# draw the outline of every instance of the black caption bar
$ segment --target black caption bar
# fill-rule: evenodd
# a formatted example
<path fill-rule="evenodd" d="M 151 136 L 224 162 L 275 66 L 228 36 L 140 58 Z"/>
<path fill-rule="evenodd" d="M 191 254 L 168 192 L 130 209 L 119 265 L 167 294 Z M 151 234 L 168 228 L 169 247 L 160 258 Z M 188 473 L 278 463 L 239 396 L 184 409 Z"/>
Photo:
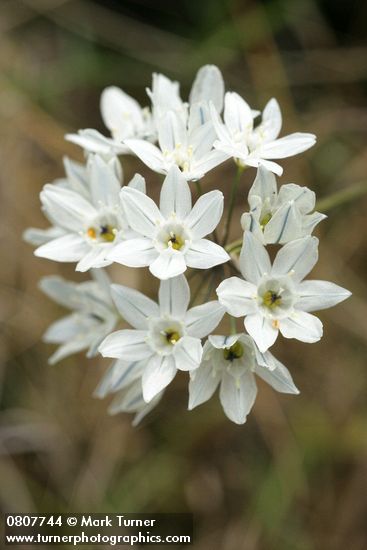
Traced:
<path fill-rule="evenodd" d="M 124 545 L 128 546 L 157 544 L 164 545 L 189 545 L 193 543 L 193 514 L 174 513 L 170 514 L 144 514 L 130 513 L 108 514 L 82 514 L 78 513 L 62 514 L 52 513 L 54 514 L 6 514 L 4 518 L 4 545 L 70 545 L 74 546 L 85 545 L 107 545 L 111 546 Z"/>

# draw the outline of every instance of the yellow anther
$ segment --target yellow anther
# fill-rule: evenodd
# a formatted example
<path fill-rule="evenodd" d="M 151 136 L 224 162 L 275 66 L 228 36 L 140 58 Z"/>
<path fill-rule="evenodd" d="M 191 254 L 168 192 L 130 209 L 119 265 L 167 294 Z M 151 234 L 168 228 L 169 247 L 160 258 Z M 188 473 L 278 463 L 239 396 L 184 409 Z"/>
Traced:
<path fill-rule="evenodd" d="M 224 359 L 229 360 L 227 361 L 232 361 L 239 358 L 243 356 L 243 352 L 244 352 L 242 344 L 238 341 L 237 341 L 230 347 L 223 350 Z"/>
<path fill-rule="evenodd" d="M 88 237 L 90 237 L 92 239 L 96 239 L 96 231 L 93 227 L 89 227 L 91 228 L 88 228 L 87 233 Z"/>
<path fill-rule="evenodd" d="M 271 309 L 276 307 L 280 305 L 282 300 L 281 296 L 280 296 L 275 292 L 271 290 L 268 290 L 263 296 L 263 304 L 267 307 Z"/>

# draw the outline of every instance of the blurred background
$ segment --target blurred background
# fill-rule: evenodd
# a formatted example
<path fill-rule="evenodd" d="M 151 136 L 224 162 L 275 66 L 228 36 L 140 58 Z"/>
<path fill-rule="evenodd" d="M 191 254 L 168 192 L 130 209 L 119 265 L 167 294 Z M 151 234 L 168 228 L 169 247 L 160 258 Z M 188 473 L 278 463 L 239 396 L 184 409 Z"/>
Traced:
<path fill-rule="evenodd" d="M 367 204 L 363 191 L 367 183 L 367 48 L 366 37 L 367 3 L 360 0 L 279 0 L 259 1 L 211 0 L 170 2 L 142 0 L 0 0 L 0 128 L 1 234 L 0 456 L 0 508 L 5 512 L 149 512 L 186 511 L 194 513 L 196 550 L 365 550 L 367 546 L 367 411 L 366 388 L 367 292 L 365 255 L 367 240 L 365 219 Z M 302 395 L 295 397 L 278 394 L 259 382 L 259 396 L 245 426 L 235 426 L 224 416 L 217 397 L 191 412 L 187 412 L 187 378 L 179 375 L 156 410 L 135 430 L 128 415 L 107 416 L 107 404 L 90 396 L 109 362 L 98 358 L 87 361 L 81 353 L 51 367 L 46 361 L 54 348 L 40 341 L 47 326 L 66 312 L 43 296 L 36 286 L 41 276 L 56 273 L 79 282 L 85 277 L 74 272 L 74 266 L 34 258 L 32 248 L 20 240 L 27 226 L 45 227 L 49 224 L 41 215 L 38 194 L 45 183 L 63 175 L 62 156 L 82 160 L 82 151 L 62 139 L 66 132 L 88 127 L 105 132 L 99 112 L 99 96 L 104 86 L 116 84 L 147 105 L 146 89 L 155 70 L 181 82 L 182 97 L 186 98 L 197 69 L 205 63 L 218 64 L 224 75 L 227 87 L 241 93 L 253 107 L 262 109 L 272 95 L 280 101 L 284 117 L 283 133 L 306 130 L 318 134 L 318 145 L 303 155 L 282 162 L 286 172 L 281 181 L 311 186 L 321 199 L 338 192 L 337 201 L 320 201 L 329 217 L 316 232 L 321 239 L 320 259 L 312 277 L 329 279 L 354 291 L 351 300 L 320 314 L 326 332 L 321 342 L 313 345 L 278 340 L 274 353 L 288 366 Z M 221 188 L 227 195 L 234 168 L 229 161 L 204 178 L 204 189 Z M 111 270 L 113 278 L 152 293 L 145 271 L 119 268 Z M 152 195 L 157 195 L 160 179 L 132 157 L 122 158 L 127 180 L 137 170 L 146 176 Z M 253 180 L 254 170 L 243 175 L 241 191 L 243 198 Z M 232 237 L 240 237 L 239 223 L 234 223 Z"/>

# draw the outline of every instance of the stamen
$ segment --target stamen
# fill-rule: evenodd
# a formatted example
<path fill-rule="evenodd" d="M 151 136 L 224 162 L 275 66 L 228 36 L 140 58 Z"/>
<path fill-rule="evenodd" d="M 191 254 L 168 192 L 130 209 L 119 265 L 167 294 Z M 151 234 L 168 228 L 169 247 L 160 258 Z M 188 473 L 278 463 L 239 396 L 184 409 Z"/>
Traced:
<path fill-rule="evenodd" d="M 116 229 L 114 228 L 110 225 L 102 225 L 100 228 L 100 235 L 103 240 L 107 242 L 111 242 L 114 241 L 116 234 Z"/>
<path fill-rule="evenodd" d="M 176 250 L 180 250 L 182 247 L 184 243 L 183 239 L 177 235 L 173 232 L 170 232 L 170 238 L 167 244 Z"/>
<path fill-rule="evenodd" d="M 268 224 L 272 217 L 272 214 L 269 212 L 268 212 L 261 218 L 260 223 L 262 229 Z"/>
<path fill-rule="evenodd" d="M 268 290 L 263 296 L 263 304 L 267 307 L 271 309 L 276 307 L 280 305 L 282 300 L 281 296 L 272 290 Z"/>
<path fill-rule="evenodd" d="M 117 229 L 111 225 L 105 224 L 98 227 L 98 230 L 94 227 L 89 227 L 86 232 L 88 237 L 93 240 L 97 240 L 107 242 L 113 242 L 115 238 L 117 233 Z"/>
<path fill-rule="evenodd" d="M 223 351 L 224 359 L 229 361 L 231 362 L 236 359 L 242 357 L 243 353 L 244 352 L 243 347 L 239 341 L 237 341 L 229 348 L 225 348 Z"/>
<path fill-rule="evenodd" d="M 171 330 L 166 330 L 168 331 L 164 331 L 163 333 L 167 341 L 168 342 L 173 345 L 174 345 L 179 341 L 181 337 L 179 333 L 177 331 Z"/>

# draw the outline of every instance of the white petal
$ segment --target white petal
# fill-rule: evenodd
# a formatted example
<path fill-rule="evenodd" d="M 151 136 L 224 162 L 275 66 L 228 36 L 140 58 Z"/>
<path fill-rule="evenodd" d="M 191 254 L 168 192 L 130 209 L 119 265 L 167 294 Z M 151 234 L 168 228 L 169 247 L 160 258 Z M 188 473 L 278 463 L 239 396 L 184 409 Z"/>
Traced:
<path fill-rule="evenodd" d="M 129 137 L 133 137 L 135 133 L 135 129 L 143 126 L 143 120 L 140 106 L 136 100 L 131 97 L 118 87 L 111 86 L 104 89 L 101 96 L 100 107 L 103 120 L 107 128 L 121 140 Z"/>
<path fill-rule="evenodd" d="M 240 266 L 241 272 L 245 279 L 256 285 L 264 274 L 269 274 L 271 270 L 271 264 L 269 256 L 265 248 L 261 243 L 251 232 L 247 231 L 244 236 L 244 238 L 240 256 Z"/>
<path fill-rule="evenodd" d="M 206 239 L 200 239 L 192 243 L 185 255 L 185 259 L 186 263 L 189 267 L 201 269 L 207 269 L 226 262 L 231 259 L 227 252 L 221 246 Z"/>
<path fill-rule="evenodd" d="M 217 66 L 213 65 L 205 65 L 199 69 L 191 89 L 189 100 L 191 104 L 198 102 L 204 101 L 208 102 L 211 101 L 219 113 L 223 107 L 224 83 L 222 75 Z"/>
<path fill-rule="evenodd" d="M 272 324 L 271 320 L 264 317 L 259 313 L 246 316 L 244 321 L 245 327 L 247 331 L 254 340 L 260 351 L 260 352 L 264 352 L 272 346 L 276 340 L 278 335 L 278 331 Z"/>
<path fill-rule="evenodd" d="M 53 276 L 43 277 L 39 283 L 39 287 L 46 295 L 57 303 L 69 309 L 75 309 L 79 305 L 80 307 L 80 297 L 75 283 L 65 280 L 61 277 L 54 275 Z"/>
<path fill-rule="evenodd" d="M 110 357 L 120 359 L 127 361 L 139 360 L 150 357 L 152 355 L 152 351 L 146 343 L 147 331 L 143 330 L 131 330 L 127 329 L 114 332 L 106 337 L 99 347 L 99 351 L 103 357 Z"/>
<path fill-rule="evenodd" d="M 163 216 L 167 218 L 175 213 L 179 219 L 183 219 L 187 216 L 191 209 L 191 192 L 188 183 L 176 165 L 173 165 L 170 169 L 163 183 L 160 196 L 160 209 Z"/>
<path fill-rule="evenodd" d="M 283 175 L 283 169 L 279 164 L 269 160 L 265 160 L 261 158 L 258 158 L 258 160 L 257 164 L 251 164 L 248 158 L 247 160 L 247 164 L 249 165 L 256 166 L 260 166 L 260 165 L 264 167 L 275 174 L 279 176 Z"/>
<path fill-rule="evenodd" d="M 103 398 L 108 394 L 118 391 L 128 386 L 138 378 L 141 377 L 143 371 L 146 365 L 146 359 L 139 361 L 127 362 L 120 360 L 116 360 L 103 377 L 93 394 L 94 397 Z"/>
<path fill-rule="evenodd" d="M 146 183 L 144 177 L 143 177 L 139 174 L 135 174 L 128 184 L 128 187 L 130 187 L 139 191 L 143 193 L 146 193 Z"/>
<path fill-rule="evenodd" d="M 186 147 L 187 145 L 187 131 L 185 121 L 181 115 L 173 111 L 169 111 L 164 113 L 159 120 L 158 129 L 158 139 L 160 148 L 163 152 L 167 152 L 175 150 L 176 145 Z"/>
<path fill-rule="evenodd" d="M 280 249 L 275 258 L 271 272 L 272 276 L 279 276 L 289 274 L 291 273 L 295 281 L 300 281 L 312 270 L 318 259 L 318 238 L 308 236 L 288 243 Z"/>
<path fill-rule="evenodd" d="M 124 319 L 133 327 L 139 329 L 148 329 L 148 319 L 151 317 L 159 317 L 159 307 L 155 302 L 137 290 L 129 288 L 125 286 L 113 284 L 111 287 L 111 292 L 113 300 L 118 310 Z"/>
<path fill-rule="evenodd" d="M 220 400 L 223 407 L 224 411 L 228 418 L 237 424 L 243 424 L 255 401 L 257 393 L 257 388 L 254 376 L 250 370 L 246 370 L 244 374 L 237 379 L 229 373 L 224 373 L 220 388 Z"/>
<path fill-rule="evenodd" d="M 91 155 L 89 159 L 88 166 L 90 186 L 93 202 L 98 209 L 101 206 L 114 206 L 119 204 L 119 194 L 121 187 L 120 183 L 115 174 L 112 168 L 97 155 Z"/>
<path fill-rule="evenodd" d="M 25 242 L 34 246 L 40 246 L 52 240 L 65 235 L 66 230 L 60 227 L 53 227 L 53 226 L 46 229 L 30 228 L 26 229 L 23 233 L 22 237 Z"/>
<path fill-rule="evenodd" d="M 195 370 L 191 373 L 189 385 L 189 400 L 188 409 L 190 410 L 207 401 L 212 397 L 221 379 L 221 374 L 215 369 L 211 368 L 210 361 L 203 361 L 198 369 Z"/>
<path fill-rule="evenodd" d="M 302 223 L 303 233 L 304 236 L 310 235 L 315 227 L 319 223 L 327 217 L 326 215 L 318 212 L 314 212 L 314 213 L 304 216 L 303 219 Z"/>
<path fill-rule="evenodd" d="M 195 337 L 187 336 L 183 336 L 177 343 L 174 348 L 173 355 L 177 369 L 184 371 L 190 371 L 199 367 L 202 357 L 202 348 L 200 339 Z"/>
<path fill-rule="evenodd" d="M 183 111 L 183 103 L 180 97 L 179 88 L 179 83 L 169 79 L 164 75 L 157 73 L 153 73 L 152 78 L 152 90 L 146 89 L 147 93 L 151 100 L 153 107 L 154 116 L 156 123 L 159 122 L 161 115 L 169 110 Z"/>
<path fill-rule="evenodd" d="M 129 151 L 128 147 L 112 139 L 105 137 L 99 132 L 93 129 L 85 129 L 83 130 L 79 130 L 78 134 L 66 134 L 65 139 L 80 146 L 87 151 L 90 152 L 108 156 L 116 154 L 126 153 Z"/>
<path fill-rule="evenodd" d="M 190 141 L 190 145 L 193 151 L 193 155 L 195 158 L 195 167 L 197 166 L 197 162 L 201 162 L 204 157 L 211 152 L 212 152 L 213 144 L 216 138 L 216 133 L 213 125 L 210 119 L 206 122 L 204 122 L 200 125 L 198 125 L 191 130 L 189 141 Z M 203 107 L 199 108 L 199 114 L 203 109 Z M 192 111 L 194 109 L 191 109 L 190 116 Z"/>
<path fill-rule="evenodd" d="M 71 355 L 79 352 L 84 350 L 89 346 L 89 342 L 84 339 L 75 339 L 69 341 L 61 346 L 49 357 L 48 362 L 51 365 L 53 365 L 67 357 Z"/>
<path fill-rule="evenodd" d="M 309 313 L 297 310 L 290 317 L 279 320 L 279 329 L 282 335 L 286 338 L 294 338 L 307 343 L 312 343 L 318 341 L 322 337 L 323 329 L 321 321 L 315 316 Z"/>
<path fill-rule="evenodd" d="M 231 346 L 237 342 L 241 335 L 237 334 L 233 334 L 235 335 L 229 335 L 225 336 L 221 335 L 209 335 L 208 340 L 213 347 L 217 349 L 222 349 L 231 347 Z"/>
<path fill-rule="evenodd" d="M 159 148 L 152 144 L 146 141 L 142 140 L 133 139 L 129 139 L 124 142 L 129 149 L 138 157 L 149 167 L 154 171 L 160 173 L 165 173 L 165 167 L 164 158 Z"/>
<path fill-rule="evenodd" d="M 200 196 L 185 221 L 186 224 L 190 229 L 193 235 L 194 239 L 200 239 L 210 233 L 215 229 L 219 222 L 223 212 L 223 204 L 224 200 L 223 195 L 220 191 L 215 190 Z"/>
<path fill-rule="evenodd" d="M 276 196 L 277 190 L 276 178 L 273 173 L 263 166 L 259 165 L 257 172 L 256 177 L 251 188 L 249 192 L 249 198 L 254 195 L 260 197 L 263 203 L 266 199 L 270 199 L 271 204 Z"/>
<path fill-rule="evenodd" d="M 112 402 L 108 409 L 108 413 L 112 415 L 121 412 L 130 413 L 134 413 L 138 411 L 141 411 L 146 408 L 146 404 L 143 398 L 142 391 L 142 385 L 140 379 L 134 381 L 131 385 L 127 387 L 118 392 L 115 398 Z"/>
<path fill-rule="evenodd" d="M 261 226 L 259 222 L 256 218 L 257 213 L 249 212 L 245 212 L 241 217 L 241 226 L 244 232 L 249 231 L 254 234 L 254 235 L 263 245 L 264 241 L 264 235 Z"/>
<path fill-rule="evenodd" d="M 295 308 L 308 312 L 325 309 L 333 306 L 341 302 L 351 296 L 351 292 L 331 282 L 314 280 L 307 281 L 304 281 L 299 284 L 297 288 L 297 292 L 300 296 L 295 305 Z"/>
<path fill-rule="evenodd" d="M 149 402 L 160 392 L 166 387 L 168 386 L 175 376 L 177 371 L 175 365 L 175 363 L 172 356 L 166 356 L 154 355 L 148 362 L 142 377 L 143 395 L 145 401 Z"/>
<path fill-rule="evenodd" d="M 44 334 L 42 340 L 47 343 L 62 343 L 74 338 L 76 334 L 80 331 L 80 323 L 78 317 L 74 313 L 56 321 L 50 325 Z M 89 345 L 88 341 L 86 341 L 85 346 Z"/>
<path fill-rule="evenodd" d="M 185 260 L 184 254 L 179 251 L 174 250 L 170 248 L 160 253 L 158 257 L 152 262 L 149 268 L 150 272 L 156 277 L 162 280 L 165 280 L 170 278 L 175 277 L 183 273 L 187 268 Z"/>
<path fill-rule="evenodd" d="M 251 109 L 244 99 L 234 92 L 227 92 L 225 95 L 224 121 L 231 134 L 233 135 L 240 132 L 246 132 L 253 129 L 253 118 Z"/>
<path fill-rule="evenodd" d="M 157 257 L 158 253 L 152 244 L 152 241 L 147 238 L 144 237 L 140 238 L 135 238 L 124 241 L 112 247 L 107 256 L 109 260 L 131 267 L 142 267 L 150 265 Z"/>
<path fill-rule="evenodd" d="M 286 184 L 281 186 L 279 192 L 277 200 L 277 205 L 281 205 L 289 201 L 294 201 L 298 209 L 302 214 L 306 214 L 314 209 L 316 197 L 314 192 L 307 188 L 294 184 Z"/>
<path fill-rule="evenodd" d="M 162 223 L 164 220 L 157 206 L 154 201 L 143 193 L 130 187 L 125 186 L 120 192 L 121 199 L 128 222 L 131 228 L 143 235 L 148 237 L 154 234 L 157 224 Z"/>
<path fill-rule="evenodd" d="M 200 158 L 195 160 L 193 171 L 190 179 L 194 180 L 199 179 L 211 170 L 228 159 L 231 155 L 225 152 L 218 150 L 212 150 Z"/>
<path fill-rule="evenodd" d="M 273 387 L 276 391 L 284 393 L 296 394 L 300 393 L 294 383 L 290 373 L 286 367 L 273 356 L 272 355 L 273 362 L 276 367 L 271 370 L 263 366 L 256 365 L 255 370 L 256 374 Z"/>
<path fill-rule="evenodd" d="M 225 311 L 222 305 L 217 301 L 212 301 L 193 307 L 187 312 L 186 319 L 186 326 L 188 334 L 195 337 L 202 338 L 206 336 L 216 328 L 223 316 Z"/>
<path fill-rule="evenodd" d="M 218 296 L 219 301 L 229 314 L 235 317 L 241 317 L 253 313 L 257 310 L 257 289 L 253 284 L 236 277 L 231 277 L 231 278 L 224 280 L 218 287 L 216 291 Z"/>
<path fill-rule="evenodd" d="M 261 150 L 262 156 L 266 159 L 277 159 L 289 157 L 305 151 L 314 145 L 316 141 L 316 135 L 305 133 L 294 133 L 282 138 L 264 144 Z"/>
<path fill-rule="evenodd" d="M 88 252 L 89 248 L 83 237 L 76 234 L 68 234 L 48 242 L 35 250 L 34 253 L 37 257 L 41 257 L 60 262 L 72 262 L 77 261 Z"/>
<path fill-rule="evenodd" d="M 89 185 L 85 166 L 67 157 L 63 157 L 63 162 L 65 171 L 70 188 L 79 194 L 87 198 L 89 197 Z"/>
<path fill-rule="evenodd" d="M 135 427 L 139 425 L 140 423 L 145 417 L 148 414 L 157 406 L 163 396 L 164 390 L 163 391 L 159 393 L 151 400 L 149 404 L 148 404 L 144 401 L 145 404 L 144 407 L 140 407 L 135 416 L 132 422 L 132 426 Z"/>
<path fill-rule="evenodd" d="M 183 318 L 186 313 L 190 299 L 190 291 L 189 286 L 185 277 L 182 275 L 161 282 L 159 289 L 159 302 L 161 314 L 170 316 L 178 319 Z"/>
<path fill-rule="evenodd" d="M 53 218 L 57 220 L 57 224 L 68 229 L 76 232 L 83 229 L 85 221 L 94 217 L 97 215 L 97 211 L 90 202 L 75 192 L 56 185 L 48 184 L 43 189 L 40 195 L 41 200 L 45 209 Z"/>
<path fill-rule="evenodd" d="M 262 116 L 261 129 L 264 139 L 268 142 L 276 139 L 280 132 L 282 124 L 282 118 L 280 108 L 278 103 L 276 99 L 272 98 L 267 104 L 264 109 Z"/>
<path fill-rule="evenodd" d="M 283 244 L 302 237 L 302 218 L 294 202 L 290 202 L 281 206 L 266 225 L 264 231 L 264 242 L 267 244 Z"/>
<path fill-rule="evenodd" d="M 88 252 L 82 257 L 76 266 L 76 271 L 85 272 L 92 268 L 104 267 L 110 264 L 111 262 L 110 260 L 106 260 L 106 253 L 110 247 L 108 247 L 101 245 L 103 246 L 97 246 L 90 248 Z"/>
<path fill-rule="evenodd" d="M 212 122 L 217 135 L 219 139 L 221 144 L 225 144 L 231 147 L 232 140 L 228 130 L 222 121 L 214 105 L 210 103 L 210 113 Z"/>

